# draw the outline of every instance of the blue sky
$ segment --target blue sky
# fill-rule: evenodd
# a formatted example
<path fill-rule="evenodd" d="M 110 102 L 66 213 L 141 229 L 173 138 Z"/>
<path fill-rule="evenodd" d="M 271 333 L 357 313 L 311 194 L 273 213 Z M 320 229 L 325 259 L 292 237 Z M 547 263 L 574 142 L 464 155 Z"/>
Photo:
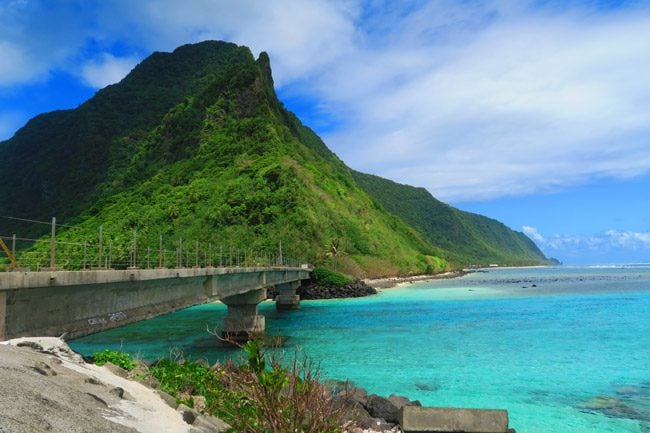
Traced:
<path fill-rule="evenodd" d="M 254 52 L 269 51 L 279 97 L 352 168 L 425 188 L 445 202 L 498 219 L 513 228 L 527 233 L 549 255 L 569 263 L 650 262 L 650 11 L 650 2 L 485 0 L 481 1 L 329 1 L 113 0 L 0 0 L 0 139 L 10 138 L 29 118 L 41 112 L 75 107 L 106 85 L 119 81 L 135 64 L 154 51 L 170 51 L 182 44 L 218 38 L 249 46 Z"/>

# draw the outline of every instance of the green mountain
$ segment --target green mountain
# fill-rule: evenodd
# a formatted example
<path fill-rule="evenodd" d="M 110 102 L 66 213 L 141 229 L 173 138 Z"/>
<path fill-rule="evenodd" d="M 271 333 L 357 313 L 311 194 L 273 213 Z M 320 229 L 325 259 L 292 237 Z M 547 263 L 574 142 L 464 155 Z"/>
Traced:
<path fill-rule="evenodd" d="M 459 210 L 436 199 L 425 189 L 401 184 L 376 176 L 353 171 L 353 175 L 358 185 L 374 198 L 388 211 L 398 216 L 421 233 L 430 243 L 444 250 L 441 255 L 452 262 L 466 264 L 506 263 L 516 265 L 544 262 L 546 258 L 529 237 L 522 233 L 514 231 L 498 221 L 479 215 Z"/>
<path fill-rule="evenodd" d="M 380 178 L 353 172 L 325 146 L 318 136 L 283 107 L 274 92 L 269 59 L 264 52 L 256 61 L 248 48 L 224 42 L 210 41 L 181 47 L 170 53 L 153 53 L 119 83 L 105 88 L 78 108 L 39 115 L 0 146 L 5 162 L 0 178 L 0 206 L 2 214 L 44 221 L 55 215 L 60 223 L 57 239 L 69 248 L 57 254 L 59 266 L 74 266 L 84 242 L 90 256 L 97 254 L 98 226 L 103 225 L 103 245 L 109 245 L 113 262 L 127 263 L 136 230 L 138 250 L 157 250 L 162 235 L 163 248 L 174 252 L 184 239 L 187 264 L 195 244 L 205 257 L 208 244 L 221 251 L 238 251 L 239 262 L 251 263 L 278 253 L 281 241 L 284 255 L 327 265 L 358 276 L 372 276 L 432 272 L 463 264 L 496 262 L 519 264 L 542 263 L 545 259 L 532 242 L 495 221 L 459 211 L 441 203 L 420 189 L 398 185 Z M 32 267 L 47 264 L 47 244 L 39 242 L 23 247 L 23 255 L 30 258 Z M 1 220 L 0 235 L 7 236 L 7 230 L 36 236 L 37 229 L 32 224 Z M 408 206 L 397 204 L 403 194 L 409 194 Z"/>

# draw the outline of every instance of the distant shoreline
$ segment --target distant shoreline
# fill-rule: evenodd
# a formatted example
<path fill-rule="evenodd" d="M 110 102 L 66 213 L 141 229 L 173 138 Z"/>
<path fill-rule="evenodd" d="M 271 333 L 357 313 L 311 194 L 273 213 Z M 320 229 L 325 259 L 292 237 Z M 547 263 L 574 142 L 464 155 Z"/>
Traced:
<path fill-rule="evenodd" d="M 388 289 L 418 282 L 423 282 L 435 280 L 458 278 L 473 272 L 470 270 L 455 270 L 437 274 L 427 274 L 404 277 L 394 277 L 370 279 L 364 279 L 363 282 L 368 285 L 376 289 Z"/>

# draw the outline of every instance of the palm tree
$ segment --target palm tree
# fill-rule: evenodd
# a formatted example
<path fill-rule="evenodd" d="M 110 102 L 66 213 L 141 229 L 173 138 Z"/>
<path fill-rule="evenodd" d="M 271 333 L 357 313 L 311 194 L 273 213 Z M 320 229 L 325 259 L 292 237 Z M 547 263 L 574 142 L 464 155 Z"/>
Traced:
<path fill-rule="evenodd" d="M 325 256 L 333 259 L 334 271 L 337 271 L 338 259 L 344 255 L 345 253 L 342 248 L 340 244 L 340 239 L 336 238 L 332 240 L 332 241 Z"/>

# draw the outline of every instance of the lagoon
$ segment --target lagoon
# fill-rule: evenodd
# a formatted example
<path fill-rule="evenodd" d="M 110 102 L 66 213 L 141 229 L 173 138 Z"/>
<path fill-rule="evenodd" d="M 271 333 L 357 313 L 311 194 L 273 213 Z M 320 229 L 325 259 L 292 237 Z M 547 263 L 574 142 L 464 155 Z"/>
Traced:
<path fill-rule="evenodd" d="M 520 433 L 650 432 L 650 266 L 627 267 L 589 268 L 568 267 L 493 269 L 473 273 L 457 279 L 418 283 L 381 291 L 376 297 L 340 300 L 303 301 L 300 312 L 276 312 L 272 303 L 264 303 L 259 309 L 267 318 L 267 333 L 287 336 L 285 351 L 298 348 L 320 363 L 324 377 L 348 379 L 376 394 L 402 394 L 428 405 L 509 409 L 511 425 Z M 226 312 L 226 307 L 218 303 L 194 307 L 168 315 L 71 341 L 72 348 L 86 354 L 109 347 L 150 359 L 171 355 L 215 360 L 239 356 L 236 350 L 219 347 L 207 330 L 219 325 Z"/>

